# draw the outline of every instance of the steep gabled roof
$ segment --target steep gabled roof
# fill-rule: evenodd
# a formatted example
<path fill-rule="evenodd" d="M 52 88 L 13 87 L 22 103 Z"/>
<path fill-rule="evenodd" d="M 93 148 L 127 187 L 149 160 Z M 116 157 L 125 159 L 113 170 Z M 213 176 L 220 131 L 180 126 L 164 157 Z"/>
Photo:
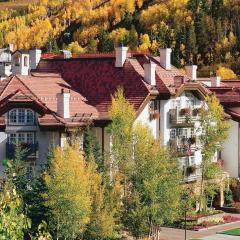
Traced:
<path fill-rule="evenodd" d="M 55 123 L 67 126 L 80 126 L 87 121 L 82 121 L 79 117 L 76 121 L 76 115 L 81 115 L 86 114 L 88 117 L 88 121 L 98 118 L 98 112 L 93 106 L 89 105 L 84 97 L 72 89 L 71 86 L 64 81 L 59 74 L 53 74 L 35 73 L 28 76 L 13 76 L 6 80 L 0 82 L 0 100 L 1 108 L 3 111 L 8 109 L 9 104 L 14 105 L 18 104 L 18 106 L 25 105 L 33 106 L 38 109 L 41 116 L 39 119 L 39 123 L 50 124 L 54 122 Z M 69 119 L 64 119 L 57 115 L 57 94 L 61 92 L 63 88 L 64 89 L 70 91 L 71 95 L 70 100 L 70 115 L 71 115 Z"/>

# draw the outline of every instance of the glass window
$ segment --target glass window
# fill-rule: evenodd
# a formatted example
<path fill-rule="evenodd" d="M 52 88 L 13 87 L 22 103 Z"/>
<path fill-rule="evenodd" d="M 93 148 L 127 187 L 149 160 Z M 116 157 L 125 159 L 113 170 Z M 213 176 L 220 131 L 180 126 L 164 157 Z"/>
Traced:
<path fill-rule="evenodd" d="M 14 110 L 10 111 L 9 117 L 10 123 L 17 123 L 17 110 Z"/>
<path fill-rule="evenodd" d="M 15 125 L 30 125 L 34 124 L 35 120 L 35 116 L 33 111 L 30 109 L 25 109 L 21 108 L 19 109 L 15 109 L 10 111 L 9 114 L 9 123 Z"/>
<path fill-rule="evenodd" d="M 19 132 L 15 133 L 10 133 L 9 136 L 9 143 L 13 144 L 20 143 L 24 143 L 33 144 L 34 142 L 34 132 Z"/>
<path fill-rule="evenodd" d="M 9 143 L 14 144 L 16 143 L 17 137 L 16 139 L 16 135 L 17 134 L 13 133 L 9 135 Z"/>
<path fill-rule="evenodd" d="M 18 109 L 18 123 L 21 124 L 25 123 L 25 110 L 23 109 Z"/>
<path fill-rule="evenodd" d="M 171 129 L 170 134 L 170 139 L 175 139 L 176 137 L 176 129 Z"/>
<path fill-rule="evenodd" d="M 30 132 L 26 134 L 26 142 L 29 143 L 34 143 L 34 133 L 32 132 Z"/>
<path fill-rule="evenodd" d="M 25 133 L 18 133 L 18 143 L 25 143 Z"/>
<path fill-rule="evenodd" d="M 30 124 L 34 123 L 34 115 L 33 111 L 28 109 L 26 115 L 26 122 L 28 123 L 32 123 Z"/>
<path fill-rule="evenodd" d="M 179 128 L 178 131 L 178 136 L 181 137 L 187 137 L 187 130 L 189 129 L 185 128 Z"/>

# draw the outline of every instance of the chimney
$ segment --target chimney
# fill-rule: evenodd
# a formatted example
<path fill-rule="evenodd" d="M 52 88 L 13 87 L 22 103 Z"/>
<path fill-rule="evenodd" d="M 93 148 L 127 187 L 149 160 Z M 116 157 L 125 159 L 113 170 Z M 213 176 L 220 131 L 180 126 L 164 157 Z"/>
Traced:
<path fill-rule="evenodd" d="M 210 77 L 211 83 L 211 87 L 220 87 L 221 83 L 221 77 L 220 76 L 216 76 L 214 77 Z"/>
<path fill-rule="evenodd" d="M 70 90 L 67 92 L 63 91 L 65 90 L 63 89 L 60 91 L 62 92 L 57 94 L 57 111 L 58 115 L 64 118 L 70 118 Z"/>
<path fill-rule="evenodd" d="M 161 49 L 159 50 L 160 54 L 160 65 L 167 70 L 171 70 L 171 55 L 172 49 L 170 48 L 164 48 L 166 49 Z"/>
<path fill-rule="evenodd" d="M 185 66 L 186 71 L 187 75 L 192 81 L 196 81 L 197 79 L 197 70 L 198 66 L 196 65 L 188 65 L 190 66 Z"/>
<path fill-rule="evenodd" d="M 116 59 L 115 66 L 116 67 L 120 68 L 123 67 L 125 62 L 127 58 L 127 55 L 128 47 L 124 47 L 123 46 L 115 48 Z"/>
<path fill-rule="evenodd" d="M 12 52 L 14 52 L 14 44 L 10 43 L 9 45 L 8 43 L 8 49 Z"/>
<path fill-rule="evenodd" d="M 143 65 L 144 69 L 144 80 L 150 84 L 150 85 L 155 86 L 156 84 L 156 64 L 150 61 L 149 63 Z"/>
<path fill-rule="evenodd" d="M 39 49 L 31 49 L 29 53 L 30 55 L 30 69 L 37 69 L 38 63 L 40 62 L 41 58 L 42 51 Z"/>

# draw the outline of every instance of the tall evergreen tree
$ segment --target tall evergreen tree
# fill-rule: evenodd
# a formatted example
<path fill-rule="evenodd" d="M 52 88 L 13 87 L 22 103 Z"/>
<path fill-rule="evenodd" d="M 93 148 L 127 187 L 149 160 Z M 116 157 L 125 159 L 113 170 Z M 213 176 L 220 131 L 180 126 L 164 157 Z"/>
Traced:
<path fill-rule="evenodd" d="M 217 20 L 223 16 L 223 10 L 224 4 L 224 0 L 212 0 L 212 4 L 211 9 L 212 17 L 216 20 Z"/>
<path fill-rule="evenodd" d="M 99 52 L 111 52 L 113 49 L 114 48 L 113 41 L 110 39 L 108 31 L 104 29 L 102 29 L 99 34 L 99 38 L 98 49 Z"/>
<path fill-rule="evenodd" d="M 196 56 L 198 51 L 196 43 L 196 39 L 195 28 L 193 24 L 189 27 L 188 31 L 187 42 L 186 46 L 187 58 L 187 63 L 192 64 L 192 63 L 196 63 Z"/>

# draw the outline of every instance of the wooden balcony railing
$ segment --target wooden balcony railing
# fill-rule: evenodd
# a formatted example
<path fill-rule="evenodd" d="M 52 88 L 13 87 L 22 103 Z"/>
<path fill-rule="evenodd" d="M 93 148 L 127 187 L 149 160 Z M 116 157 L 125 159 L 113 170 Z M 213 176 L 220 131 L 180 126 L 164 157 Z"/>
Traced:
<path fill-rule="evenodd" d="M 190 108 L 185 108 L 181 109 L 175 108 L 177 109 L 170 109 L 169 115 L 170 119 L 170 124 L 175 125 L 181 125 L 185 126 L 192 125 L 197 121 L 200 119 L 200 114 L 199 116 L 200 110 L 199 108 L 192 109 Z"/>

